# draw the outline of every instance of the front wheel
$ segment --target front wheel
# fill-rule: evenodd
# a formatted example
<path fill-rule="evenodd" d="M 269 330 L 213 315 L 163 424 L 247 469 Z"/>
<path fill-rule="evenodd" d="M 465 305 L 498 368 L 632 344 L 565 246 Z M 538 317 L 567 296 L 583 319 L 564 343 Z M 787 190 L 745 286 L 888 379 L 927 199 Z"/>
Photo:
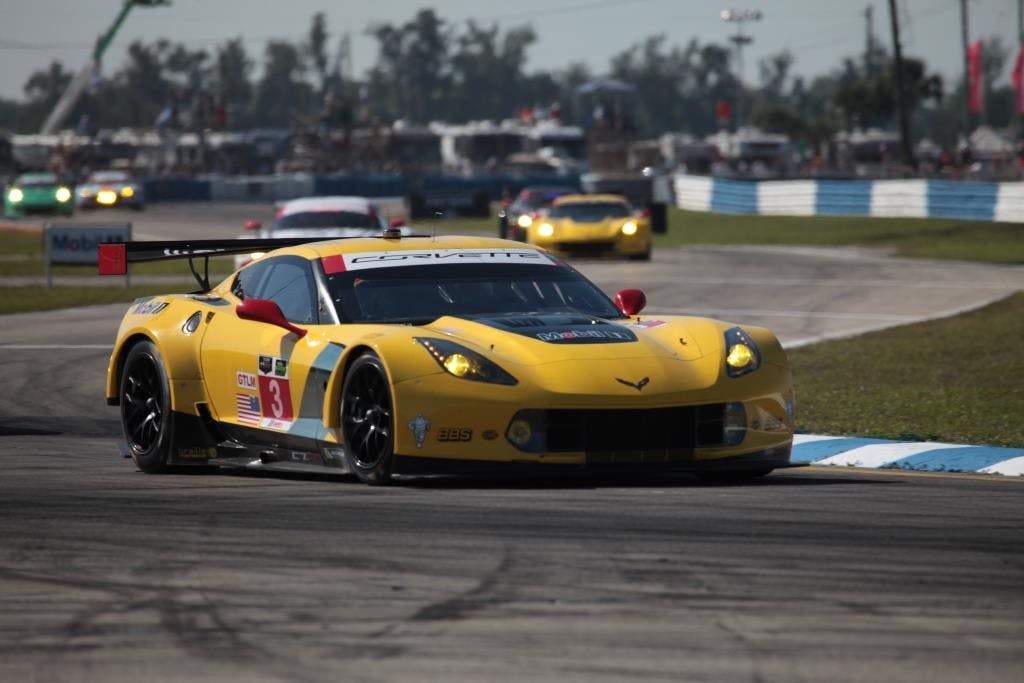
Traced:
<path fill-rule="evenodd" d="M 362 482 L 373 485 L 383 485 L 390 481 L 394 461 L 393 406 L 386 371 L 378 356 L 368 352 L 354 361 L 347 371 L 343 387 L 341 409 L 341 419 L 347 462 Z"/>
<path fill-rule="evenodd" d="M 133 460 L 140 470 L 147 473 L 159 473 L 167 470 L 169 457 L 173 447 L 172 426 L 173 418 L 170 407 L 170 389 L 162 358 L 156 346 L 150 342 L 146 341 L 137 344 L 131 349 L 125 361 L 120 384 L 120 403 L 122 430 Z"/>

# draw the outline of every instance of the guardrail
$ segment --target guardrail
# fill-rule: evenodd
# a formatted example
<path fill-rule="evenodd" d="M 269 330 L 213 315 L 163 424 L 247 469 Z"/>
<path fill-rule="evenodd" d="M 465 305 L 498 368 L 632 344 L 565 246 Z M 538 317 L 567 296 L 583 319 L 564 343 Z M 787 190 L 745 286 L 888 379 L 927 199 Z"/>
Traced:
<path fill-rule="evenodd" d="M 915 179 L 911 180 L 828 180 L 742 181 L 681 174 L 674 177 L 675 201 L 679 208 L 698 211 L 796 216 L 829 215 L 942 218 L 1012 222 L 1024 222 L 1024 182 L 996 183 Z"/>

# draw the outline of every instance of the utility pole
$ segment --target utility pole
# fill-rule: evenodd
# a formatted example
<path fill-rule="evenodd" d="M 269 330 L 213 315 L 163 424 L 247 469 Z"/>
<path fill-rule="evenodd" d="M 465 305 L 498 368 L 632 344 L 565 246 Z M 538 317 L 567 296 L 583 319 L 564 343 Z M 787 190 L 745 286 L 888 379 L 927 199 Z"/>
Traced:
<path fill-rule="evenodd" d="M 737 73 L 738 90 L 736 99 L 735 116 L 737 129 L 742 125 L 743 119 L 742 107 L 744 98 L 743 85 L 743 65 L 742 50 L 744 45 L 749 45 L 753 39 L 750 35 L 743 32 L 743 25 L 748 22 L 761 20 L 763 16 L 761 10 L 742 10 L 729 9 L 721 11 L 720 16 L 723 21 L 737 24 L 737 33 L 729 38 L 734 44 L 736 49 Z"/>
<path fill-rule="evenodd" d="M 969 60 L 968 55 L 969 40 L 968 19 L 967 0 L 960 0 L 961 28 L 962 48 L 961 48 L 964 70 L 963 126 L 965 140 L 969 136 L 971 126 Z"/>
<path fill-rule="evenodd" d="M 865 49 L 864 64 L 866 74 L 870 76 L 874 75 L 874 54 L 875 50 L 874 46 L 873 25 L 873 5 L 867 5 L 864 11 L 866 36 L 865 37 Z"/>
<path fill-rule="evenodd" d="M 901 139 L 902 161 L 909 166 L 916 166 L 914 158 L 910 135 L 909 113 L 907 108 L 906 93 L 904 83 L 904 71 L 899 31 L 899 24 L 896 5 L 896 0 L 889 0 L 892 36 L 895 61 L 895 71 Z"/>

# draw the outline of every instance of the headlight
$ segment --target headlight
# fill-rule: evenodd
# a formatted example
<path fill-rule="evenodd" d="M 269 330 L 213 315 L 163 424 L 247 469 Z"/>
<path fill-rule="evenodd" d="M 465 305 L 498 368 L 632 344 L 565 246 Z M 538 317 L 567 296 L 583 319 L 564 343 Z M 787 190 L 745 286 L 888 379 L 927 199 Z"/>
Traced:
<path fill-rule="evenodd" d="M 549 223 L 542 223 L 537 230 L 539 236 L 544 237 L 549 237 L 553 235 L 554 231 L 554 226 Z"/>
<path fill-rule="evenodd" d="M 638 227 L 636 223 L 632 221 L 628 221 L 621 226 L 621 232 L 625 235 L 630 236 L 636 234 Z"/>
<path fill-rule="evenodd" d="M 133 188 L 128 186 L 124 186 L 120 192 L 121 196 L 125 198 L 129 198 L 133 197 L 135 193 Z"/>
<path fill-rule="evenodd" d="M 61 187 L 56 190 L 55 197 L 58 202 L 66 202 L 70 199 L 72 195 L 70 190 L 66 187 Z"/>
<path fill-rule="evenodd" d="M 18 188 L 12 188 L 8 194 L 8 198 L 10 202 L 14 203 L 18 203 L 22 201 L 24 197 L 23 191 Z"/>
<path fill-rule="evenodd" d="M 761 363 L 761 356 L 756 342 L 743 330 L 739 327 L 733 327 L 725 332 L 725 363 L 728 376 L 733 377 L 738 377 L 757 370 Z"/>
<path fill-rule="evenodd" d="M 521 214 L 518 218 L 516 222 L 519 227 L 524 228 L 529 228 L 533 222 L 533 218 L 528 214 Z"/>
<path fill-rule="evenodd" d="M 464 379 L 482 382 L 506 385 L 517 385 L 517 380 L 497 365 L 483 356 L 471 350 L 453 342 L 442 339 L 416 337 L 416 341 L 424 347 L 444 370 L 454 376 Z"/>

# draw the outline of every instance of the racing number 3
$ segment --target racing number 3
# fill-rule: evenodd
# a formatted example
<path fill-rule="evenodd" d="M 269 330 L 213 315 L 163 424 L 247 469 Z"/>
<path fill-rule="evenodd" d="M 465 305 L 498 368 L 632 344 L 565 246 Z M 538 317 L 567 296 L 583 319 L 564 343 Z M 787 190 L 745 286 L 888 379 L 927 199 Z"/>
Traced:
<path fill-rule="evenodd" d="M 288 380 L 274 377 L 259 376 L 259 385 L 262 413 L 266 417 L 284 420 L 291 420 L 293 416 Z"/>

